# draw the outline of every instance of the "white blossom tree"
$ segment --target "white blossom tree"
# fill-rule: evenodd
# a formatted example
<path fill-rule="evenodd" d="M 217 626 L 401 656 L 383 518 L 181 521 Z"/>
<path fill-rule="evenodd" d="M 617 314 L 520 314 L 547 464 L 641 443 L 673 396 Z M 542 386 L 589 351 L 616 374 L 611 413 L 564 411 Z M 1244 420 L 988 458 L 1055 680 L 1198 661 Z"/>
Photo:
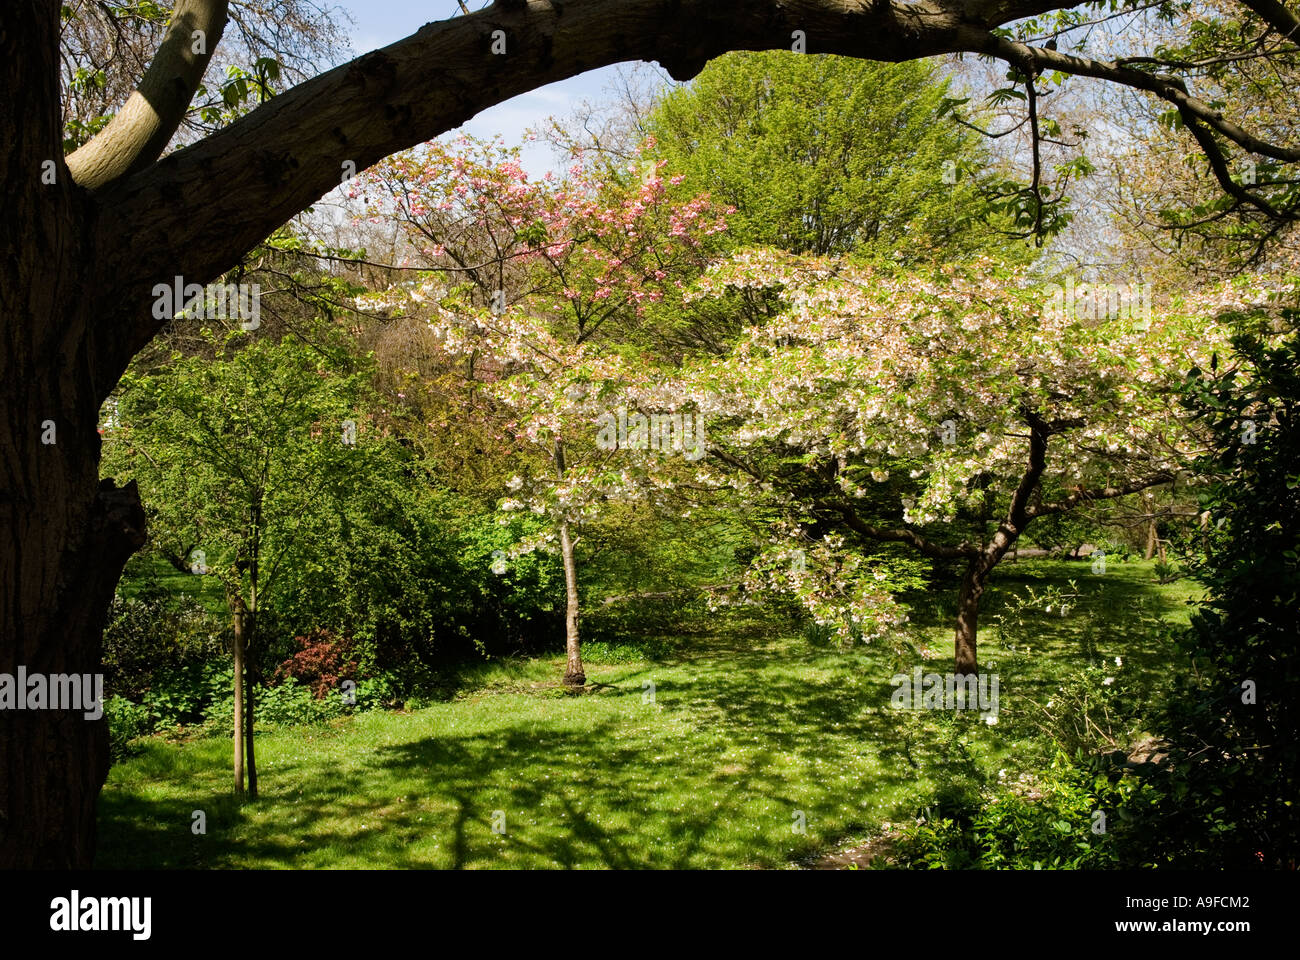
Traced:
<path fill-rule="evenodd" d="M 697 364 L 685 374 L 679 396 L 708 415 L 711 468 L 729 476 L 733 490 L 786 511 L 774 554 L 763 559 L 756 582 L 793 589 L 821 622 L 835 623 L 843 636 L 880 636 L 902 620 L 891 593 L 915 581 L 915 568 L 881 554 L 864 563 L 846 538 L 905 547 L 926 557 L 958 561 L 963 565 L 955 633 L 956 674 L 978 673 L 976 637 L 980 600 L 992 571 L 1036 518 L 1171 483 L 1197 442 L 1171 389 L 1189 367 L 1207 363 L 1227 337 L 1212 318 L 1220 309 L 1264 296 L 1263 287 L 1221 288 L 1147 316 L 1137 300 L 1115 306 L 1111 291 L 1079 286 L 1071 299 L 984 260 L 969 269 L 946 267 L 927 275 L 750 250 L 711 270 L 695 295 L 719 297 L 740 289 L 771 289 L 779 298 L 781 311 L 769 321 L 752 325 L 727 357 Z M 808 527 L 831 531 L 807 549 Z"/>

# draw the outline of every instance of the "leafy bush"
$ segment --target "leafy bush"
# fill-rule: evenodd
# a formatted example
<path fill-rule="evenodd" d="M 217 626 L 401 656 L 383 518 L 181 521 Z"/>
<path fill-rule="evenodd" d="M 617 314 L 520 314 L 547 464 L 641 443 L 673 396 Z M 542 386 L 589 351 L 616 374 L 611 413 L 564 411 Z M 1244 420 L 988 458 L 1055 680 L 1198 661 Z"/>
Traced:
<path fill-rule="evenodd" d="M 934 814 L 904 828 L 894 849 L 898 864 L 906 867 L 926 869 L 1091 869 L 1155 865 L 1124 862 L 1125 841 L 1150 814 L 1162 795 L 1153 785 L 1098 758 L 1070 760 L 1060 752 L 1046 776 L 984 793 L 978 801 L 939 807 Z"/>
<path fill-rule="evenodd" d="M 148 709 L 155 723 L 155 730 L 198 723 L 203 719 L 205 707 L 214 699 L 226 693 L 214 689 L 214 676 L 222 671 L 218 664 L 209 662 L 190 664 L 168 675 L 142 698 L 142 705 Z M 224 672 L 233 678 L 233 670 Z"/>
<path fill-rule="evenodd" d="M 1174 864 L 1187 869 L 1295 869 L 1300 862 L 1300 712 L 1294 692 L 1300 682 L 1300 658 L 1296 657 L 1296 612 L 1300 607 L 1300 337 L 1293 326 L 1280 337 L 1241 318 L 1241 333 L 1233 340 L 1235 356 L 1221 368 L 1190 372 L 1184 401 L 1213 435 L 1210 452 L 1196 466 L 1212 480 L 1201 492 L 1201 505 L 1213 521 L 1205 533 L 1206 557 L 1192 572 L 1209 590 L 1180 643 L 1195 667 L 1182 672 L 1163 709 L 1160 728 L 1174 749 L 1165 787 L 1167 801 L 1150 824 Z"/>
<path fill-rule="evenodd" d="M 313 688 L 293 678 L 284 682 L 257 692 L 255 704 L 256 720 L 258 724 L 285 725 L 309 725 L 322 723 L 342 715 L 348 710 L 338 692 L 318 698 Z"/>
<path fill-rule="evenodd" d="M 1122 658 L 1117 658 L 1115 663 L 1092 664 L 1068 676 L 1044 704 L 1033 703 L 1039 714 L 1036 725 L 1044 739 L 1052 742 L 1067 755 L 1092 754 L 1120 747 L 1134 731 L 1139 711 L 1137 702 L 1129 693 L 1122 672 Z"/>
<path fill-rule="evenodd" d="M 378 676 L 359 680 L 355 692 L 356 710 L 385 709 L 398 709 L 406 705 L 406 700 L 402 695 L 403 684 L 391 675 L 386 673 Z M 429 689 L 433 684 L 415 684 L 422 689 Z"/>
<path fill-rule="evenodd" d="M 538 552 L 509 559 L 506 574 L 493 574 L 494 557 L 508 553 L 536 521 L 522 517 L 502 526 L 498 515 L 440 488 L 431 467 L 394 452 L 377 457 L 369 485 L 347 504 L 346 512 L 318 528 L 310 558 L 284 572 L 262 635 L 267 642 L 262 664 L 269 669 L 298 653 L 286 640 L 322 629 L 349 637 L 359 676 L 406 675 L 416 663 L 432 671 L 474 657 L 547 649 L 563 641 L 562 574 L 558 558 Z M 398 678 L 399 695 L 415 695 L 419 690 Z"/>
<path fill-rule="evenodd" d="M 133 753 L 131 741 L 154 731 L 153 719 L 147 707 L 135 704 L 119 694 L 105 698 L 104 711 L 108 726 L 109 735 L 110 755 L 113 760 L 124 759 Z"/>
<path fill-rule="evenodd" d="M 129 597 L 117 592 L 111 605 L 103 637 L 103 658 L 106 694 L 117 694 L 137 700 L 163 678 L 178 670 L 218 658 L 223 652 L 224 625 L 195 599 L 166 589 L 155 577 L 147 576 L 133 581 L 136 591 Z"/>
<path fill-rule="evenodd" d="M 835 632 L 833 626 L 811 622 L 805 624 L 802 630 L 803 639 L 812 647 L 816 649 L 823 649 L 830 646 L 835 637 Z"/>
<path fill-rule="evenodd" d="M 1184 573 L 1176 563 L 1157 560 L 1153 566 L 1153 576 L 1156 582 L 1163 584 L 1171 583 L 1183 577 Z"/>
<path fill-rule="evenodd" d="M 233 725 L 233 669 L 216 663 L 191 663 L 163 678 L 156 686 L 145 692 L 137 703 L 119 695 L 106 698 L 105 707 L 110 729 L 110 742 L 124 746 L 131 739 L 182 726 L 198 725 L 209 734 L 228 735 Z M 112 755 L 116 758 L 126 755 L 119 749 Z"/>

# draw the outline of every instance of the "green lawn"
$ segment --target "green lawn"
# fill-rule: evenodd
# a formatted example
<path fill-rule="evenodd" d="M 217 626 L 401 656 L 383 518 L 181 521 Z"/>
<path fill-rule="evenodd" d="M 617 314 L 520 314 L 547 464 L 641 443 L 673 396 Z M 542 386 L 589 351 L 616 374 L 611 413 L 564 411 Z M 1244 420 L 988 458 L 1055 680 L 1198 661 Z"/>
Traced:
<path fill-rule="evenodd" d="M 191 573 L 178 570 L 165 560 L 153 554 L 136 554 L 129 560 L 118 592 L 125 598 L 133 598 L 139 595 L 142 583 L 151 581 L 172 594 L 186 596 L 202 605 L 208 612 L 224 618 L 230 616 L 220 581 L 214 576 L 196 576 Z M 208 563 L 215 566 L 221 556 L 214 554 L 205 557 Z"/>
<path fill-rule="evenodd" d="M 1001 709 L 996 726 L 981 723 L 977 715 L 891 709 L 889 677 L 922 661 L 880 645 L 844 651 L 814 647 L 800 637 L 776 636 L 761 624 L 732 621 L 663 662 L 589 666 L 594 691 L 574 698 L 557 689 L 561 660 L 499 662 L 477 669 L 456 699 L 409 713 L 363 712 L 329 727 L 267 729 L 258 738 L 261 798 L 239 807 L 230 796 L 230 740 L 212 739 L 176 744 L 150 738 L 140 755 L 114 766 L 100 802 L 99 867 L 340 868 L 640 867 L 655 868 L 781 867 L 819 853 L 846 838 L 873 834 L 883 822 L 910 817 L 935 785 L 962 767 L 988 778 L 1041 765 L 1050 748 L 1033 721 L 1063 677 L 1089 663 L 1123 658 L 1116 679 L 1140 697 L 1168 679 L 1177 664 L 1157 621 L 1184 622 L 1192 584 L 1155 585 L 1149 564 L 1114 564 L 1100 577 L 1085 563 L 1022 562 L 1002 568 L 982 621 L 981 664 L 1000 676 Z M 1071 577 L 1079 587 L 1067 616 L 1036 610 L 1000 639 L 995 620 L 1010 596 L 1065 583 Z M 917 612 L 912 634 L 941 654 L 926 670 L 950 670 L 951 632 L 939 597 L 933 610 Z M 192 834 L 191 814 L 206 812 L 207 835 Z M 502 811 L 505 833 L 492 831 Z M 800 811 L 807 831 L 795 831 Z"/>

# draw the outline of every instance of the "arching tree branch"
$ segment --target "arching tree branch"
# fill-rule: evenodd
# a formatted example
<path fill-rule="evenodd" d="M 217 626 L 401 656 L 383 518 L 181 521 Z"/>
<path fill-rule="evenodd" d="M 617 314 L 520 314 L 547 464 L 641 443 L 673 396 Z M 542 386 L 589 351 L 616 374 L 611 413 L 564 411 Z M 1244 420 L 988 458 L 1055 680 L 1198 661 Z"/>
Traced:
<path fill-rule="evenodd" d="M 1027 515 L 1030 519 L 1042 516 L 1066 512 L 1082 503 L 1116 498 L 1172 482 L 1175 478 L 1173 474 L 1166 472 L 1160 472 L 1117 486 L 1079 490 L 1058 501 L 1037 504 L 1028 508 Z"/>
<path fill-rule="evenodd" d="M 234 265 L 244 252 L 339 183 L 345 173 L 359 171 L 386 156 L 454 128 L 487 107 L 534 88 L 604 65 L 635 59 L 658 59 L 679 79 L 690 76 L 712 58 L 731 49 L 789 49 L 795 31 L 803 31 L 808 52 L 844 54 L 894 62 L 971 48 L 971 14 L 962 3 L 843 0 L 789 0 L 779 3 L 721 4 L 707 0 L 528 0 L 427 25 L 412 36 L 296 86 L 217 133 L 111 185 L 101 196 L 99 249 L 104 250 L 103 285 L 127 302 L 148 303 L 151 286 L 180 274 L 189 282 L 206 283 Z M 118 371 L 151 337 L 162 322 L 137 311 L 114 330 L 108 373 Z M 1050 0 L 1025 0 L 996 7 L 1020 15 L 1055 7 Z M 976 19 L 981 33 L 993 25 Z"/>
<path fill-rule="evenodd" d="M 955 559 L 965 557 L 972 558 L 979 555 L 979 547 L 966 543 L 955 545 L 943 544 L 930 540 L 914 530 L 906 527 L 892 528 L 877 527 L 861 519 L 850 503 L 840 501 L 816 500 L 814 506 L 820 510 L 835 512 L 843 518 L 844 524 L 858 534 L 876 541 L 906 543 L 925 555 L 937 558 Z"/>
<path fill-rule="evenodd" d="M 157 54 L 131 97 L 104 130 L 65 159 L 76 183 L 95 191 L 119 177 L 144 169 L 158 159 L 184 118 L 227 22 L 228 0 L 177 0 L 170 23 Z"/>
<path fill-rule="evenodd" d="M 1174 105 L 1186 116 L 1191 116 L 1247 151 L 1286 162 L 1300 162 L 1300 149 L 1272 143 L 1258 138 L 1233 121 L 1226 119 L 1222 111 L 1189 94 L 1181 80 L 1175 77 L 1150 73 L 1126 67 L 1114 62 L 1104 62 L 1021 43 L 988 33 L 980 51 L 1014 63 L 1032 62 L 1038 71 L 1056 70 L 1064 73 L 1101 79 L 1150 92 Z"/>
<path fill-rule="evenodd" d="M 1241 3 L 1252 11 L 1281 34 L 1284 38 L 1293 39 L 1300 38 L 1300 19 L 1279 0 L 1240 0 Z"/>

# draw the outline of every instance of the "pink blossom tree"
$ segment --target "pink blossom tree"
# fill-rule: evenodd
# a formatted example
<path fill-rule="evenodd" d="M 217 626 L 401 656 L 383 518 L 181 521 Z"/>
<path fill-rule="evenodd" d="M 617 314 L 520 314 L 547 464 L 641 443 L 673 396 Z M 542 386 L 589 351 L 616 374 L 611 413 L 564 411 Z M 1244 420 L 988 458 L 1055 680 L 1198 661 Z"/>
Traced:
<path fill-rule="evenodd" d="M 508 417 L 510 429 L 538 452 L 527 468 L 510 482 L 503 510 L 529 509 L 550 519 L 546 532 L 517 544 L 516 551 L 559 548 L 566 581 L 566 685 L 580 687 L 586 682 L 580 653 L 577 533 L 609 501 L 653 497 L 699 442 L 686 435 L 679 409 L 666 432 L 652 416 L 638 433 L 640 412 L 627 410 L 673 376 L 670 360 L 649 347 L 645 333 L 680 310 L 684 289 L 705 268 L 705 238 L 725 229 L 725 214 L 704 195 L 684 201 L 669 200 L 662 162 L 633 162 L 622 180 L 609 179 L 577 153 L 563 177 L 530 178 L 519 163 L 519 149 L 463 138 L 395 156 L 372 169 L 352 193 L 366 196 L 371 220 L 396 223 L 409 245 L 413 278 L 363 298 L 364 306 L 419 311 L 448 355 L 465 358 L 467 375 L 482 379 Z M 609 434 L 610 422 L 625 423 L 635 422 L 631 443 L 626 428 Z M 653 465 L 678 453 L 678 466 Z"/>

